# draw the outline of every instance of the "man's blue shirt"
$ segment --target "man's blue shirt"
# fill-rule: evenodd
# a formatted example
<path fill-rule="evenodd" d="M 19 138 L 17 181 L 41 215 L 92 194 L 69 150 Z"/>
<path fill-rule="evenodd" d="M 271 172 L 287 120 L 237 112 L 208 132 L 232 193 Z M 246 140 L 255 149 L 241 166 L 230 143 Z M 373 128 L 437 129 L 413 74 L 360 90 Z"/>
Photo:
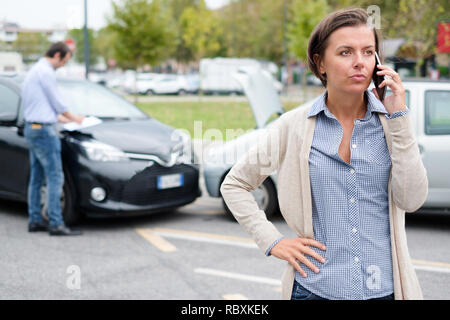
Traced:
<path fill-rule="evenodd" d="M 22 102 L 24 113 L 24 118 L 26 122 L 48 123 L 56 123 L 58 120 L 57 115 L 66 112 L 67 108 L 61 98 L 57 88 L 55 71 L 49 61 L 45 58 L 41 58 L 29 71 L 24 81 L 22 89 Z"/>

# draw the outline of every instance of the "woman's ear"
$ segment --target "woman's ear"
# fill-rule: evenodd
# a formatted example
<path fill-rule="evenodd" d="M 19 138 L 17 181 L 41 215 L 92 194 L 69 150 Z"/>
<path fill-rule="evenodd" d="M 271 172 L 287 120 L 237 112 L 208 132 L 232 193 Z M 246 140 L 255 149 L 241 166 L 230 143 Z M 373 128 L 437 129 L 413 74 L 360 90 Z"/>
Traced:
<path fill-rule="evenodd" d="M 319 55 L 320 54 L 314 54 L 313 57 L 314 63 L 315 63 L 320 74 L 324 75 L 326 73 L 325 70 L 322 60 Z"/>

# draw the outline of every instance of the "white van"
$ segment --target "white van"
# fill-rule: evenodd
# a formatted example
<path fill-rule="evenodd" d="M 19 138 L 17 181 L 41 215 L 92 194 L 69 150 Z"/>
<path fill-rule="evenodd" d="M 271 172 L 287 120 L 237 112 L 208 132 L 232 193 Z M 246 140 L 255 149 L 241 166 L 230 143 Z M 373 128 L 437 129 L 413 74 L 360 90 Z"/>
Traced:
<path fill-rule="evenodd" d="M 22 56 L 20 53 L 14 52 L 0 52 L 0 73 L 5 74 L 15 74 L 24 72 L 24 65 L 22 60 Z"/>
<path fill-rule="evenodd" d="M 235 79 L 233 75 L 236 74 L 241 67 L 258 67 L 269 72 L 273 77 L 274 86 L 279 93 L 282 89 L 282 84 L 274 78 L 278 70 L 277 66 L 273 62 L 246 58 L 206 58 L 200 60 L 200 88 L 203 93 L 208 94 L 243 94 L 243 89 L 240 83 Z"/>

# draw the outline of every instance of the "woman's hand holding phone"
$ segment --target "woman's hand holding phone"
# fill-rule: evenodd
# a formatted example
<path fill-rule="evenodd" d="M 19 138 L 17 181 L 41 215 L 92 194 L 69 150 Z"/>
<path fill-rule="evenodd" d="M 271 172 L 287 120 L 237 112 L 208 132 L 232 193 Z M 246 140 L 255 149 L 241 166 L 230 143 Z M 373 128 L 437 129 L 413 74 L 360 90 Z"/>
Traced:
<path fill-rule="evenodd" d="M 384 76 L 384 80 L 378 85 L 378 88 L 383 88 L 387 86 L 391 89 L 392 95 L 388 96 L 383 99 L 380 98 L 375 87 L 372 91 L 376 96 L 380 100 L 381 100 L 387 111 L 389 115 L 396 112 L 403 111 L 407 109 L 405 102 L 405 91 L 399 74 L 392 69 L 387 66 L 381 64 L 377 55 L 377 63 L 376 67 L 378 71 L 376 73 L 377 76 Z"/>

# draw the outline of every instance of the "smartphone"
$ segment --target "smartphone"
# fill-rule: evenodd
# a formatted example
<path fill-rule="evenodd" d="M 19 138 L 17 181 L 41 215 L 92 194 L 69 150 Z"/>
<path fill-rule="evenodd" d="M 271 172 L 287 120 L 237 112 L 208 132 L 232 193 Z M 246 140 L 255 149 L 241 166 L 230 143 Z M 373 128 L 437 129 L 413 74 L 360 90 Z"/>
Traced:
<path fill-rule="evenodd" d="M 382 88 L 377 87 L 383 82 L 381 81 L 385 80 L 385 77 L 383 76 L 377 75 L 377 71 L 381 70 L 376 67 L 378 66 L 375 66 L 373 73 L 372 79 L 373 81 L 379 97 L 381 101 L 383 101 L 385 97 L 387 88 L 387 86 L 385 86 Z M 379 57 L 376 51 L 375 50 L 375 54 L 377 63 L 381 65 L 381 62 Z"/>

